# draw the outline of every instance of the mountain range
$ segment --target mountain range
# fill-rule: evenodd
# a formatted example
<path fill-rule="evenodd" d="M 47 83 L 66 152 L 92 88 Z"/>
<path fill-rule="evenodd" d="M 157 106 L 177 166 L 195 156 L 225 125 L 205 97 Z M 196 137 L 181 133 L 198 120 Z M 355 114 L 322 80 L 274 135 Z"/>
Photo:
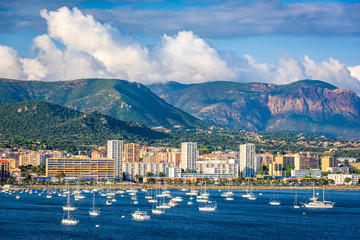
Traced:
<path fill-rule="evenodd" d="M 216 124 L 235 129 L 243 129 L 247 131 L 278 131 L 285 130 L 315 133 L 340 138 L 352 138 L 359 139 L 360 133 L 360 98 L 353 92 L 343 89 L 339 89 L 332 85 L 321 81 L 309 80 L 302 80 L 290 84 L 280 85 L 261 83 L 242 83 L 218 81 L 195 84 L 182 84 L 174 82 L 152 84 L 148 86 L 152 91 L 169 103 L 198 118 L 211 124 Z"/>
<path fill-rule="evenodd" d="M 84 79 L 69 81 L 46 82 L 38 81 L 24 81 L 4 79 L 0 79 L 0 105 L 31 100 L 53 103 L 79 111 L 76 118 L 83 114 L 99 114 L 100 118 L 109 117 L 124 121 L 131 121 L 130 125 L 136 126 L 135 122 L 148 126 L 162 126 L 170 128 L 176 126 L 184 129 L 191 128 L 207 128 L 212 125 L 218 125 L 233 129 L 240 129 L 248 131 L 278 131 L 287 130 L 301 132 L 306 132 L 340 138 L 350 138 L 359 139 L 360 133 L 360 98 L 353 92 L 343 89 L 339 89 L 332 85 L 321 81 L 309 80 L 304 80 L 282 85 L 259 83 L 243 83 L 220 81 L 195 84 L 183 84 L 175 82 L 159 83 L 146 86 L 138 83 L 115 79 Z M 14 115 L 3 115 L 4 119 Z"/>
<path fill-rule="evenodd" d="M 207 124 L 171 105 L 160 98 L 143 85 L 138 83 L 115 79 L 84 79 L 69 81 L 46 82 L 42 81 L 24 81 L 5 79 L 0 79 L 0 105 L 4 104 L 30 100 L 35 100 L 44 101 L 68 107 L 84 112 L 91 112 L 96 111 L 102 114 L 108 115 L 114 118 L 125 121 L 132 121 L 149 126 L 157 126 L 170 127 L 177 125 L 186 128 L 191 128 L 206 127 Z"/>

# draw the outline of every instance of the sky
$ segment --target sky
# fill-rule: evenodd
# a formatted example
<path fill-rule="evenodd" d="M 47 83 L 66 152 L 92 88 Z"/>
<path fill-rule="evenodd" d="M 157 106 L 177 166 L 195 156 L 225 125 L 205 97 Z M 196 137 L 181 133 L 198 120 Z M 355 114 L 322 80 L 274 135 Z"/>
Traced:
<path fill-rule="evenodd" d="M 262 1 L 254 0 L 220 1 L 216 0 L 204 1 L 137 1 L 133 0 L 123 1 L 61 0 L 57 1 L 39 0 L 0 1 L 0 77 L 13 79 L 53 81 L 87 78 L 117 78 L 149 84 L 156 82 L 176 81 L 183 83 L 196 83 L 212 81 L 261 82 L 277 84 L 284 84 L 303 79 L 323 80 L 340 88 L 348 89 L 360 95 L 360 1 L 342 1 L 276 0 Z"/>

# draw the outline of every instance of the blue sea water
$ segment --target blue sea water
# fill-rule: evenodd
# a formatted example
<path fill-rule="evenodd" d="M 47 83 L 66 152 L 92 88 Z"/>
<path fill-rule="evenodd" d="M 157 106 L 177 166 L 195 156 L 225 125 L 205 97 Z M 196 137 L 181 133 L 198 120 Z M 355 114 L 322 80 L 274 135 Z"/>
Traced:
<path fill-rule="evenodd" d="M 299 202 L 305 200 L 305 196 L 309 196 L 309 191 L 277 191 L 277 197 L 281 202 L 281 206 L 272 206 L 268 203 L 274 192 L 270 190 L 254 191 L 258 198 L 255 202 L 239 197 L 244 191 L 235 191 L 235 201 L 226 201 L 220 196 L 221 192 L 214 190 L 210 190 L 210 200 L 216 201 L 218 208 L 216 212 L 202 212 L 198 211 L 199 204 L 193 199 L 194 205 L 186 205 L 189 198 L 183 191 L 171 190 L 172 196 L 182 196 L 184 200 L 179 207 L 171 208 L 162 215 L 154 215 L 150 213 L 152 205 L 144 199 L 144 192 L 138 192 L 138 205 L 131 204 L 130 196 L 125 193 L 125 197 L 116 196 L 118 201 L 109 206 L 105 205 L 106 198 L 96 194 L 97 207 L 101 207 L 101 215 L 96 217 L 89 216 L 88 212 L 92 204 L 92 194 L 85 194 L 87 198 L 77 201 L 71 200 L 79 209 L 71 215 L 79 219 L 79 224 L 75 226 L 65 226 L 61 224 L 63 213 L 62 207 L 67 200 L 54 194 L 52 199 L 47 199 L 45 195 L 39 196 L 35 194 L 30 195 L 23 193 L 20 199 L 15 199 L 15 194 L 9 195 L 0 192 L 0 239 L 46 239 L 50 240 L 63 239 L 218 239 L 336 239 L 359 239 L 360 233 L 359 223 L 360 217 L 360 191 L 327 191 L 326 198 L 336 202 L 334 209 L 292 209 L 296 192 Z M 136 221 L 132 219 L 131 213 L 138 209 L 148 212 L 152 219 L 145 221 Z M 262 196 L 258 196 L 261 191 Z"/>

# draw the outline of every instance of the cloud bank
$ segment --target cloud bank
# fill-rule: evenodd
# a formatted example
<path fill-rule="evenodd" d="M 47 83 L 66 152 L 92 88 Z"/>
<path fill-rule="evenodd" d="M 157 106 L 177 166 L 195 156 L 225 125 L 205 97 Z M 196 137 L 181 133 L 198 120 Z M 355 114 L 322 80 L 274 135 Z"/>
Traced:
<path fill-rule="evenodd" d="M 360 66 L 346 66 L 337 60 L 331 58 L 327 61 L 317 62 L 306 56 L 302 59 L 297 59 L 290 56 L 282 56 L 278 58 L 278 65 L 267 64 L 256 59 L 249 55 L 240 56 L 233 52 L 217 50 L 206 41 L 190 31 L 181 31 L 171 36 L 164 34 L 157 45 L 144 47 L 133 37 L 118 30 L 110 24 L 97 21 L 92 15 L 87 15 L 76 8 L 70 9 L 64 6 L 56 11 L 41 10 L 41 15 L 47 24 L 47 34 L 41 35 L 34 39 L 33 48 L 36 54 L 35 58 L 20 58 L 15 49 L 0 45 L 0 77 L 33 80 L 44 80 L 48 81 L 98 77 L 103 78 L 117 78 L 140 82 L 146 84 L 155 82 L 176 81 L 184 83 L 194 83 L 218 80 L 226 80 L 244 82 L 265 82 L 279 84 L 287 83 L 302 79 L 313 79 L 326 81 L 338 87 L 350 89 L 360 95 Z"/>

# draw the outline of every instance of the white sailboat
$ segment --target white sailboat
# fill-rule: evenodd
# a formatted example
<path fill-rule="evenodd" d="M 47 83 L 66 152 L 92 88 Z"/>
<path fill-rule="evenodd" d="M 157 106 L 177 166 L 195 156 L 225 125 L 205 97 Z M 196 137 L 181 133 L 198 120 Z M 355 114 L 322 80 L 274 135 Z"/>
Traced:
<path fill-rule="evenodd" d="M 249 191 L 250 181 L 250 179 L 249 179 L 246 191 L 246 194 L 243 194 L 242 197 L 247 198 L 250 200 L 256 200 L 256 198 L 252 191 L 251 187 Z"/>
<path fill-rule="evenodd" d="M 294 206 L 292 207 L 296 208 L 300 208 L 300 207 L 297 203 L 297 193 L 296 193 L 294 202 Z"/>
<path fill-rule="evenodd" d="M 230 190 L 230 182 L 228 185 L 228 191 L 221 194 L 222 197 L 227 197 L 225 198 L 231 197 L 235 194 L 231 191 Z"/>
<path fill-rule="evenodd" d="M 318 193 L 316 193 L 314 183 L 313 184 L 313 196 L 310 198 L 308 199 L 311 201 L 315 201 L 319 200 L 319 199 L 318 195 L 317 197 Z"/>
<path fill-rule="evenodd" d="M 156 196 L 156 200 L 154 203 L 153 201 L 152 214 L 155 214 L 160 215 L 165 213 L 165 211 L 159 208 L 158 207 L 158 203 L 157 198 Z"/>
<path fill-rule="evenodd" d="M 194 196 L 198 195 L 198 191 L 193 188 L 193 181 L 191 181 L 191 191 L 186 193 L 186 195 Z"/>
<path fill-rule="evenodd" d="M 100 209 L 96 209 L 95 206 L 95 192 L 93 192 L 93 207 L 90 209 L 89 214 L 92 216 L 98 216 L 100 213 Z"/>
<path fill-rule="evenodd" d="M 77 225 L 79 222 L 79 220 L 77 220 L 71 217 L 70 215 L 70 211 L 66 211 L 68 212 L 67 217 L 68 218 L 63 218 L 61 222 L 62 224 L 67 225 Z"/>
<path fill-rule="evenodd" d="M 67 218 L 63 218 L 61 222 L 64 225 L 74 225 L 78 224 L 79 221 L 76 219 L 71 217 L 70 215 L 70 211 L 75 211 L 73 210 L 72 209 L 70 203 L 70 193 L 67 195 L 69 196 L 68 199 L 68 206 L 70 207 L 64 206 L 63 207 L 64 213 L 67 212 Z"/>
<path fill-rule="evenodd" d="M 269 204 L 275 206 L 281 205 L 281 202 L 278 200 L 276 200 L 276 192 L 275 194 L 276 189 L 275 191 L 274 189 L 273 198 L 270 199 Z"/>
<path fill-rule="evenodd" d="M 199 211 L 213 212 L 216 211 L 217 207 L 216 203 L 214 204 L 210 201 L 207 202 L 203 204 L 205 205 L 199 207 Z"/>
<path fill-rule="evenodd" d="M 67 203 L 64 207 L 63 205 L 63 210 L 66 211 L 73 211 L 77 210 L 77 207 L 76 207 L 72 205 L 71 206 L 70 199 L 70 193 L 68 193 L 67 196 Z"/>
<path fill-rule="evenodd" d="M 327 201 L 325 201 L 325 191 L 323 187 L 323 200 L 321 201 L 317 200 L 313 200 L 309 199 L 311 201 L 307 203 L 302 203 L 302 205 L 306 208 L 326 209 L 333 208 L 335 204 L 335 202 Z"/>

